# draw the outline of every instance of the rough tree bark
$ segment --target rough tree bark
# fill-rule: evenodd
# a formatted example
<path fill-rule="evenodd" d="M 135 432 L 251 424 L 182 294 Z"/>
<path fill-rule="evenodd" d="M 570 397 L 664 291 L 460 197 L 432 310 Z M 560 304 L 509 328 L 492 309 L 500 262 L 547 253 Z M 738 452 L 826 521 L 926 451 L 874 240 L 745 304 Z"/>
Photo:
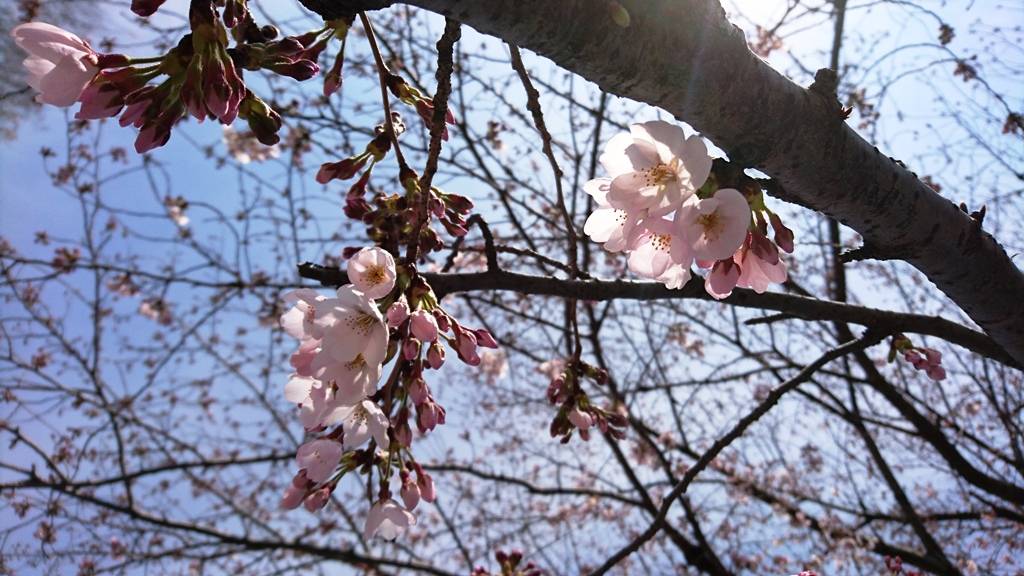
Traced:
<path fill-rule="evenodd" d="M 903 259 L 925 274 L 1019 363 L 1024 362 L 1024 276 L 993 237 L 982 230 L 981 217 L 969 215 L 928 187 L 900 162 L 884 155 L 845 124 L 835 93 L 834 76 L 823 70 L 809 90 L 791 82 L 748 50 L 742 31 L 727 21 L 719 0 L 619 0 L 632 18 L 626 29 L 614 23 L 605 0 L 406 0 L 410 4 L 459 20 L 483 33 L 526 47 L 615 94 L 658 106 L 695 127 L 742 165 L 758 168 L 778 181 L 773 196 L 830 215 L 864 237 L 864 254 L 877 259 Z M 392 0 L 301 0 L 310 9 L 328 19 L 358 10 L 382 9 L 396 2 Z"/>

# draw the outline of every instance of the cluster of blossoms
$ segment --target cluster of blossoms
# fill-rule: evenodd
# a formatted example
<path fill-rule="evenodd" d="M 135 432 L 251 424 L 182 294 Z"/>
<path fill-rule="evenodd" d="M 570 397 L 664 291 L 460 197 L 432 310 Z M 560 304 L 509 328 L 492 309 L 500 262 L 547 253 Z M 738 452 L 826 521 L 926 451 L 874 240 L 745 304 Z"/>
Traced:
<path fill-rule="evenodd" d="M 932 380 L 937 382 L 946 379 L 946 372 L 942 364 L 942 356 L 940 352 L 931 348 L 915 346 L 909 338 L 902 334 L 898 334 L 893 338 L 889 356 L 889 362 L 893 361 L 898 355 L 902 355 L 903 359 L 912 365 L 915 369 L 923 372 Z"/>
<path fill-rule="evenodd" d="M 445 362 L 445 341 L 466 364 L 479 365 L 478 347 L 498 347 L 490 332 L 465 328 L 441 309 L 427 282 L 404 267 L 397 267 L 393 255 L 379 247 L 359 249 L 348 261 L 348 283 L 331 298 L 309 289 L 295 290 L 286 297 L 294 305 L 280 318 L 283 329 L 300 343 L 290 362 L 295 371 L 285 386 L 285 399 L 298 405 L 299 415 L 306 432 L 316 435 L 298 449 L 296 460 L 299 471 L 283 495 L 282 506 L 289 509 L 303 505 L 312 512 L 324 506 L 344 475 L 357 469 L 366 475 L 379 470 L 379 490 L 366 521 L 365 536 L 393 539 L 416 521 L 412 512 L 421 500 L 432 502 L 436 495 L 431 477 L 411 454 L 413 435 L 409 420 L 415 409 L 415 426 L 422 435 L 445 423 L 446 412 L 434 397 L 423 376 L 426 370 L 438 370 Z M 378 388 L 384 365 L 392 361 L 391 376 Z M 392 497 L 391 480 L 397 476 L 401 505 Z"/>
<path fill-rule="evenodd" d="M 318 59 L 332 38 L 343 40 L 351 20 L 342 19 L 329 22 L 322 28 L 305 34 L 277 39 L 278 31 L 272 26 L 258 26 L 247 7 L 247 0 L 232 0 L 218 3 L 211 1 L 191 1 L 189 11 L 190 32 L 164 55 L 146 58 L 133 58 L 120 54 L 100 54 L 77 35 L 45 23 L 19 24 L 11 33 L 20 47 L 30 55 L 23 63 L 29 74 L 28 83 L 38 92 L 37 101 L 60 107 L 80 103 L 77 119 L 92 120 L 120 116 L 119 123 L 140 129 L 134 145 L 139 154 L 167 144 L 174 126 L 189 115 L 200 121 L 210 118 L 229 126 L 239 117 L 246 120 L 253 135 L 265 145 L 278 143 L 281 118 L 272 107 L 253 93 L 243 80 L 243 70 L 265 70 L 304 81 L 319 74 Z M 324 78 L 324 94 L 335 92 L 341 84 L 342 51 Z M 133 2 L 133 9 L 138 15 L 150 16 L 163 2 Z"/>
<path fill-rule="evenodd" d="M 299 417 L 310 438 L 296 452 L 299 471 L 283 494 L 283 507 L 316 510 L 324 507 L 343 476 L 352 471 L 380 479 L 366 522 L 366 537 L 395 538 L 416 521 L 412 513 L 420 501 L 435 501 L 433 480 L 411 453 L 413 437 L 411 418 L 422 435 L 445 423 L 446 414 L 424 379 L 426 371 L 442 368 L 446 343 L 466 365 L 481 365 L 479 349 L 499 347 L 489 331 L 466 328 L 443 310 L 430 286 L 414 267 L 419 257 L 445 245 L 430 224 L 436 218 L 451 236 L 464 236 L 472 201 L 432 186 L 420 191 L 419 177 L 398 154 L 402 194 L 365 196 L 373 166 L 396 147 L 404 126 L 397 112 L 378 128 L 363 154 L 322 166 L 316 178 L 321 184 L 362 173 L 348 195 L 345 213 L 364 222 L 375 247 L 346 251 L 349 282 L 330 297 L 306 288 L 288 294 L 291 307 L 280 320 L 283 329 L 300 342 L 290 361 L 294 371 L 285 387 L 285 398 L 298 406 Z M 200 121 L 211 118 L 223 124 L 231 152 L 248 160 L 272 157 L 274 149 L 259 150 L 230 127 L 237 118 L 249 121 L 245 136 L 269 147 L 279 141 L 280 116 L 245 85 L 242 72 L 262 70 L 303 81 L 319 74 L 318 60 L 332 39 L 343 42 L 334 63 L 324 75 L 323 94 L 329 96 L 340 88 L 346 34 L 355 16 L 329 21 L 321 29 L 279 39 L 276 27 L 256 25 L 246 0 L 193 0 L 189 6 L 189 33 L 164 55 L 144 59 L 98 52 L 76 35 L 46 23 L 27 23 L 11 31 L 18 45 L 29 55 L 24 64 L 39 102 L 62 107 L 79 103 L 78 120 L 120 117 L 120 124 L 140 129 L 134 146 L 140 154 L 166 144 L 175 125 L 190 115 Z M 435 102 L 386 68 L 378 57 L 383 87 L 432 124 Z M 187 233 L 186 200 L 169 197 L 165 203 L 169 216 Z M 163 322 L 171 316 L 162 300 L 145 301 L 143 313 Z M 160 8 L 164 0 L 133 0 L 132 11 L 147 17 Z M 54 265 L 71 270 L 79 255 L 68 255 Z M 410 249 L 404 265 L 395 263 L 402 246 Z M 391 480 L 397 478 L 400 503 L 392 496 Z M 446 112 L 443 124 L 456 124 L 451 112 Z M 390 364 L 390 375 L 382 381 L 383 368 Z"/>
<path fill-rule="evenodd" d="M 513 550 L 507 553 L 499 549 L 495 554 L 495 558 L 499 566 L 499 572 L 492 572 L 483 567 L 476 567 L 470 574 L 470 576 L 542 576 L 546 573 L 531 562 L 523 563 L 523 553 L 519 550 Z"/>
<path fill-rule="evenodd" d="M 631 125 L 630 132 L 617 135 L 609 141 L 600 160 L 609 176 L 588 181 L 583 188 L 595 201 L 597 208 L 588 218 L 583 231 L 610 252 L 627 252 L 629 269 L 638 275 L 664 283 L 668 288 L 680 288 L 690 280 L 692 264 L 710 271 L 705 278 L 705 289 L 716 298 L 726 298 L 737 285 L 763 293 L 771 283 L 783 283 L 787 277 L 786 267 L 778 251 L 793 252 L 793 233 L 765 205 L 762 190 L 748 177 L 738 180 L 735 188 L 727 186 L 724 178 L 712 173 L 714 162 L 700 136 L 685 137 L 681 128 L 662 120 Z M 774 241 L 768 238 L 769 222 L 774 232 Z"/>
<path fill-rule="evenodd" d="M 584 379 L 588 379 L 600 387 L 608 383 L 608 375 L 606 371 L 577 359 L 557 359 L 544 362 L 538 370 L 551 378 L 546 395 L 549 402 L 559 408 L 550 425 L 550 433 L 552 437 L 561 437 L 563 443 L 569 442 L 574 429 L 585 442 L 590 439 L 590 429 L 595 426 L 602 432 L 618 439 L 625 438 L 624 430 L 628 425 L 628 420 L 620 411 L 604 409 L 593 404 L 582 385 Z"/>

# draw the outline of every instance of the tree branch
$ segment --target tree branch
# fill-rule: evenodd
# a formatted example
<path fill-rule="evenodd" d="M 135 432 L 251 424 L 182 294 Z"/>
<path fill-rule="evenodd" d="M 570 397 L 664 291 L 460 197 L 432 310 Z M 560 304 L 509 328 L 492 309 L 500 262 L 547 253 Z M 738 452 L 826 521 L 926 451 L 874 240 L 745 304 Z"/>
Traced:
<path fill-rule="evenodd" d="M 935 336 L 981 355 L 1019 369 L 1020 365 L 986 335 L 954 322 L 940 317 L 895 312 L 789 294 L 771 292 L 760 294 L 748 289 L 735 289 L 731 296 L 718 302 L 732 306 L 781 312 L 803 320 L 853 323 L 887 333 L 905 332 Z M 596 301 L 617 299 L 638 300 L 690 299 L 715 301 L 700 283 L 691 282 L 679 290 L 671 290 L 658 283 L 620 280 L 572 280 L 496 270 L 486 272 L 441 274 L 433 273 L 423 274 L 440 298 L 453 293 L 494 290 Z M 315 280 L 326 286 L 338 286 L 348 283 L 347 275 L 339 269 L 325 267 L 307 262 L 299 265 L 299 276 Z"/>
<path fill-rule="evenodd" d="M 865 242 L 886 253 L 892 252 L 921 271 L 1020 363 L 1024 361 L 1024 276 L 993 237 L 981 230 L 973 219 L 919 180 L 904 164 L 884 155 L 845 124 L 838 103 L 791 82 L 749 51 L 743 33 L 728 21 L 719 0 L 623 0 L 619 3 L 630 15 L 630 26 L 623 28 L 588 0 L 407 0 L 412 4 L 466 23 L 482 32 L 530 49 L 593 82 L 607 92 L 659 106 L 697 128 L 741 165 L 756 167 L 778 180 L 780 198 L 829 215 L 860 233 Z M 390 0 L 303 0 L 307 7 L 327 17 L 355 9 L 379 9 L 395 3 Z"/>

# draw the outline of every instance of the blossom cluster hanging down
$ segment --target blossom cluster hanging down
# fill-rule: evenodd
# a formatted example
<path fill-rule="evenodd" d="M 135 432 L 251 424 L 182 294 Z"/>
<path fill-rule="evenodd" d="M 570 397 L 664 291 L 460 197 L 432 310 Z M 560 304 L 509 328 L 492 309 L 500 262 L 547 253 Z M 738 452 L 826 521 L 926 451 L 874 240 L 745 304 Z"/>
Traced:
<path fill-rule="evenodd" d="M 409 421 L 414 408 L 416 428 L 422 435 L 445 423 L 446 411 L 434 398 L 424 378 L 424 370 L 439 369 L 446 359 L 442 343 L 446 341 L 466 364 L 479 365 L 478 347 L 498 347 L 488 331 L 467 329 L 442 310 L 424 281 L 411 282 L 408 273 L 399 273 L 393 255 L 378 247 L 360 249 L 349 259 L 348 276 L 351 283 L 340 287 L 332 298 L 310 289 L 300 289 L 286 295 L 292 306 L 281 318 L 281 326 L 300 343 L 290 360 L 295 371 L 285 386 L 285 399 L 296 404 L 304 428 L 314 437 L 300 447 L 295 458 L 299 471 L 283 495 L 282 506 L 289 509 L 303 505 L 312 512 L 324 506 L 344 475 L 355 470 L 380 470 L 380 488 L 366 521 L 365 536 L 393 539 L 416 521 L 412 513 L 421 499 L 431 503 L 435 497 L 433 481 L 412 456 L 413 433 Z M 391 376 L 379 387 L 383 365 L 392 362 Z M 397 479 L 401 505 L 392 496 L 391 479 Z M 408 286 L 404 294 L 398 284 Z"/>
<path fill-rule="evenodd" d="M 588 181 L 583 188 L 598 206 L 585 223 L 584 232 L 610 252 L 628 252 L 628 267 L 638 275 L 664 283 L 669 288 L 680 288 L 690 280 L 692 264 L 709 271 L 705 278 L 705 288 L 714 298 L 726 298 L 737 285 L 763 293 L 771 283 L 783 283 L 787 277 L 786 267 L 778 251 L 793 252 L 793 235 L 776 214 L 766 208 L 761 190 L 748 186 L 741 189 L 721 186 L 712 171 L 713 162 L 702 139 L 695 135 L 686 138 L 680 127 L 661 120 L 631 125 L 629 133 L 618 134 L 608 142 L 599 160 L 609 176 Z M 768 238 L 769 221 L 774 231 L 774 242 Z"/>
<path fill-rule="evenodd" d="M 405 126 L 399 113 L 391 110 L 361 155 L 324 164 L 316 177 L 321 184 L 358 177 L 346 196 L 345 214 L 364 223 L 375 246 L 346 250 L 348 282 L 330 296 L 305 288 L 286 295 L 291 307 L 280 319 L 283 330 L 299 341 L 290 363 L 294 371 L 284 388 L 284 398 L 297 406 L 298 417 L 309 436 L 296 453 L 298 471 L 282 497 L 283 508 L 322 509 L 344 475 L 354 471 L 369 478 L 360 485 L 376 485 L 365 524 L 365 536 L 393 539 L 416 522 L 413 511 L 421 501 L 435 501 L 434 481 L 412 455 L 413 425 L 421 436 L 445 423 L 446 413 L 424 378 L 445 363 L 445 344 L 467 365 L 481 365 L 478 349 L 499 347 L 488 330 L 467 328 L 444 311 L 429 284 L 415 269 L 422 256 L 445 246 L 432 224 L 435 219 L 451 237 L 464 236 L 472 201 L 433 186 L 421 191 L 419 175 L 407 165 L 397 147 Z M 39 102 L 59 106 L 80 105 L 76 119 L 91 120 L 120 116 L 120 124 L 140 129 L 134 146 L 140 154 L 166 144 L 175 125 L 190 116 L 202 121 L 211 117 L 228 128 L 238 119 L 248 120 L 249 132 L 264 146 L 276 144 L 282 117 L 248 88 L 243 79 L 243 70 L 260 71 L 306 81 L 320 73 L 317 61 L 332 40 L 343 42 L 356 14 L 340 18 L 307 33 L 278 39 L 276 27 L 257 25 L 246 0 L 193 0 L 189 6 L 189 33 L 164 55 L 142 58 L 100 53 L 72 32 L 44 23 L 21 24 L 10 33 L 28 56 L 23 65 Z M 436 102 L 387 68 L 377 51 L 368 17 L 362 16 L 365 32 L 378 63 L 381 86 L 433 126 Z M 399 163 L 399 183 L 405 195 L 366 194 L 373 167 L 393 152 Z M 327 98 L 340 88 L 344 45 L 323 78 L 323 94 Z M 162 0 L 135 0 L 131 9 L 139 16 L 150 16 L 162 6 Z M 167 209 L 179 226 L 187 226 L 185 199 L 170 200 Z M 446 106 L 437 138 L 447 140 L 447 126 L 457 122 Z M 245 152 L 249 159 L 272 153 L 270 149 Z M 405 259 L 396 260 L 402 249 L 409 250 Z"/>

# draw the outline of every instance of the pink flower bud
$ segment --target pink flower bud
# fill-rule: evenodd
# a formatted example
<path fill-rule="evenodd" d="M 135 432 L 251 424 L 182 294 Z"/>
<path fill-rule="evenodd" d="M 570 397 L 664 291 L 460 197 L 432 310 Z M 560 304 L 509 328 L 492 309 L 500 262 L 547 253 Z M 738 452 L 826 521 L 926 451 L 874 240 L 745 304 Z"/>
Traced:
<path fill-rule="evenodd" d="M 94 80 L 83 91 L 79 99 L 81 106 L 74 118 L 82 120 L 92 120 L 117 116 L 124 104 L 120 91 L 111 83 Z"/>
<path fill-rule="evenodd" d="M 445 206 L 442 200 L 436 196 L 432 194 L 428 200 L 428 211 L 434 216 L 438 218 L 443 217 L 445 212 Z"/>
<path fill-rule="evenodd" d="M 773 265 L 779 263 L 779 256 L 777 247 L 764 236 L 756 232 L 750 233 L 750 250 L 762 261 Z"/>
<path fill-rule="evenodd" d="M 402 486 L 400 492 L 401 497 L 405 505 L 406 509 L 412 511 L 418 505 L 420 498 L 420 489 L 416 482 L 409 476 L 407 472 L 403 471 L 401 475 Z"/>
<path fill-rule="evenodd" d="M 427 353 L 427 362 L 430 367 L 435 370 L 439 369 L 443 365 L 445 358 L 445 354 L 444 350 L 436 340 L 429 347 Z"/>
<path fill-rule="evenodd" d="M 295 509 L 302 503 L 305 495 L 305 488 L 296 487 L 293 483 L 286 488 L 283 495 L 279 506 L 283 509 Z"/>
<path fill-rule="evenodd" d="M 478 345 L 482 347 L 494 349 L 498 349 L 498 343 L 487 329 L 476 329 L 475 334 Z"/>
<path fill-rule="evenodd" d="M 457 351 L 461 360 L 467 364 L 472 366 L 476 366 L 480 364 L 480 359 L 477 352 L 477 342 L 476 337 L 472 332 L 462 329 L 458 329 L 456 336 L 457 344 Z"/>
<path fill-rule="evenodd" d="M 717 261 L 708 275 L 705 280 L 705 290 L 712 296 L 717 299 L 728 297 L 736 286 L 740 276 L 741 269 L 731 258 L 725 260 Z"/>
<path fill-rule="evenodd" d="M 946 377 L 946 372 L 944 368 L 940 365 L 932 365 L 926 369 L 926 373 L 929 378 L 934 381 L 943 381 Z"/>
<path fill-rule="evenodd" d="M 473 203 L 469 198 L 455 194 L 448 194 L 445 199 L 446 202 L 451 209 L 456 212 L 465 215 L 470 213 L 473 207 Z"/>
<path fill-rule="evenodd" d="M 329 499 L 332 491 L 330 487 L 326 486 L 313 492 L 308 496 L 305 499 L 303 503 L 305 508 L 310 512 L 314 512 L 324 507 Z"/>
<path fill-rule="evenodd" d="M 366 163 L 370 156 L 365 153 L 360 155 L 344 159 L 338 162 L 328 163 L 323 164 L 316 175 L 316 180 L 318 183 L 325 184 L 331 180 L 336 179 L 346 180 L 352 178 Z"/>
<path fill-rule="evenodd" d="M 782 223 L 778 215 L 772 213 L 768 216 L 775 234 L 775 242 L 779 248 L 788 253 L 794 252 L 794 235 L 792 231 Z"/>
<path fill-rule="evenodd" d="M 462 224 L 454 222 L 449 219 L 439 219 L 442 225 L 448 233 L 450 235 L 456 238 L 464 236 L 468 233 L 468 229 Z"/>
<path fill-rule="evenodd" d="M 342 70 L 344 59 L 340 51 L 335 59 L 334 63 L 325 76 L 323 91 L 324 96 L 327 97 L 339 90 L 343 81 Z"/>
<path fill-rule="evenodd" d="M 433 314 L 435 318 L 436 323 L 440 332 L 448 332 L 451 327 L 451 322 L 448 316 L 444 311 L 439 308 L 433 309 Z"/>
<path fill-rule="evenodd" d="M 589 429 L 593 422 L 593 421 L 590 415 L 581 411 L 578 407 L 574 407 L 567 413 L 568 420 L 577 428 L 582 431 Z"/>
<path fill-rule="evenodd" d="M 425 502 L 432 503 L 436 498 L 436 494 L 434 484 L 431 476 L 421 468 L 417 468 L 417 483 L 419 487 L 420 495 Z"/>
<path fill-rule="evenodd" d="M 414 378 L 408 385 L 408 394 L 411 401 L 417 405 L 424 403 L 429 399 L 429 389 L 425 381 L 421 378 Z"/>
<path fill-rule="evenodd" d="M 417 414 L 417 426 L 421 433 L 433 430 L 436 426 L 445 422 L 445 409 L 431 399 L 428 400 L 416 406 Z"/>
<path fill-rule="evenodd" d="M 920 353 L 915 350 L 909 350 L 904 353 L 904 359 L 908 362 L 912 364 L 916 369 L 923 369 L 927 365 L 927 361 L 925 359 Z"/>
<path fill-rule="evenodd" d="M 388 326 L 392 328 L 397 328 L 409 317 L 409 310 L 408 306 L 404 300 L 398 300 L 389 307 L 386 314 Z"/>
<path fill-rule="evenodd" d="M 414 336 L 424 342 L 433 342 L 437 340 L 438 334 L 438 327 L 434 316 L 429 312 L 422 310 L 417 310 L 411 314 L 410 325 L 410 330 Z"/>
<path fill-rule="evenodd" d="M 407 420 L 403 420 L 394 427 L 395 441 L 401 446 L 407 448 L 412 445 L 412 431 L 408 424 Z M 408 419 L 408 413 L 404 416 Z"/>

